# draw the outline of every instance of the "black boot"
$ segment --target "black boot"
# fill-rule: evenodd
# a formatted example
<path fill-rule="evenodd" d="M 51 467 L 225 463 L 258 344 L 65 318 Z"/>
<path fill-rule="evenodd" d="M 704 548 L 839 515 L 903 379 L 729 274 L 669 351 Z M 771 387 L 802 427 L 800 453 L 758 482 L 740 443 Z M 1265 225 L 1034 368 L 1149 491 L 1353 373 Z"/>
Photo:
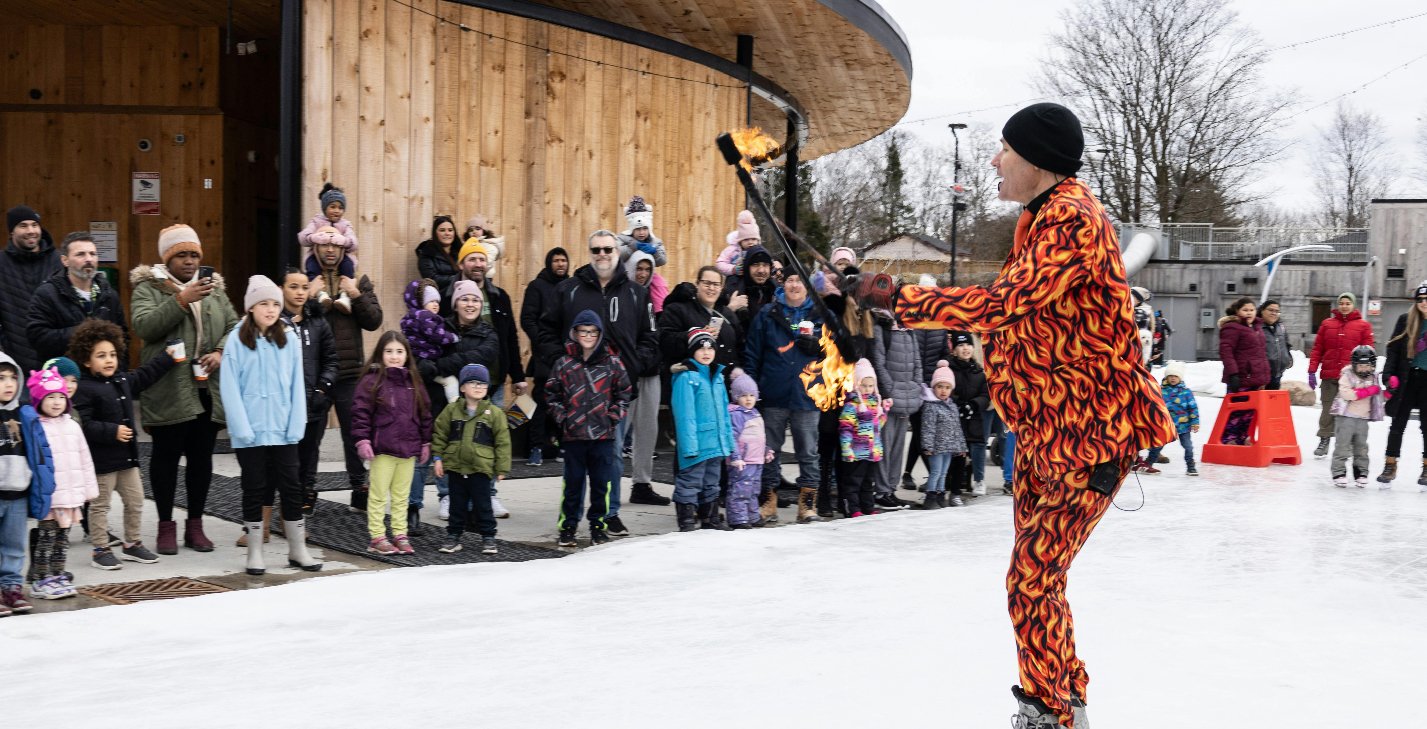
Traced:
<path fill-rule="evenodd" d="M 698 521 L 701 529 L 726 530 L 730 530 L 730 528 L 722 519 L 719 515 L 719 511 L 717 502 L 711 502 L 709 503 L 703 503 L 698 505 L 696 511 Z"/>
<path fill-rule="evenodd" d="M 1054 713 L 1038 698 L 1025 694 L 1019 686 L 1012 686 L 1012 692 L 1018 703 L 1018 712 L 1013 718 L 1012 726 L 1016 729 L 1056 729 L 1064 726 L 1059 723 L 1058 716 Z M 1076 727 L 1082 726 L 1077 722 Z"/>
<path fill-rule="evenodd" d="M 920 508 L 924 510 L 933 510 L 942 508 L 939 498 L 939 492 L 927 492 L 921 505 Z"/>
<path fill-rule="evenodd" d="M 408 508 L 407 523 L 408 534 L 414 536 L 419 536 L 421 532 L 420 508 L 411 504 Z"/>
<path fill-rule="evenodd" d="M 314 513 L 316 504 L 318 499 L 318 490 L 309 488 L 305 490 L 302 510 L 305 515 L 309 516 Z"/>
<path fill-rule="evenodd" d="M 676 504 L 676 516 L 679 532 L 690 532 L 698 529 L 698 507 L 693 504 L 681 504 Z"/>
<path fill-rule="evenodd" d="M 368 493 L 369 487 L 365 485 L 353 487 L 350 499 L 350 508 L 355 511 L 362 512 L 366 512 L 368 503 Z"/>
<path fill-rule="evenodd" d="M 937 494 L 937 502 L 939 507 L 944 508 L 948 506 L 947 495 L 945 491 L 938 491 Z"/>
<path fill-rule="evenodd" d="M 653 490 L 650 484 L 646 483 L 634 483 L 631 489 L 629 497 L 629 503 L 662 506 L 671 504 L 670 499 L 659 494 Z"/>

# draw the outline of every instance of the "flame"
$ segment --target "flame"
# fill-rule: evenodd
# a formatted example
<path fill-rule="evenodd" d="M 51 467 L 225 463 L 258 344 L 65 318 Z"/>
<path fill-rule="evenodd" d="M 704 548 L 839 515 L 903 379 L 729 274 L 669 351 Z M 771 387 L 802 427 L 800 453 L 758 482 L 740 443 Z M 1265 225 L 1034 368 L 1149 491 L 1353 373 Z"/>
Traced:
<path fill-rule="evenodd" d="M 735 130 L 729 133 L 744 158 L 740 163 L 745 170 L 752 172 L 753 166 L 777 157 L 781 151 L 776 141 L 769 137 L 758 127 Z"/>
<path fill-rule="evenodd" d="M 824 359 L 809 363 L 799 375 L 809 396 L 814 402 L 819 410 L 825 411 L 841 405 L 846 393 L 854 387 L 854 363 L 845 361 L 835 344 L 831 328 L 823 325 L 820 343 L 825 354 Z"/>

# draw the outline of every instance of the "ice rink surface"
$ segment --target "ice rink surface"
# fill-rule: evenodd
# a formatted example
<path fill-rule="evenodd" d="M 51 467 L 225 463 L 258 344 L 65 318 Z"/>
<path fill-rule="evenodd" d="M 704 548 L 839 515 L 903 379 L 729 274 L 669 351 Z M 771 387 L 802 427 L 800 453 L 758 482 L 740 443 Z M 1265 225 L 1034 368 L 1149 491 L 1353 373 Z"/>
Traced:
<path fill-rule="evenodd" d="M 613 544 L 554 561 L 386 570 L 189 599 L 0 620 L 0 639 L 7 667 L 3 693 L 35 712 L 156 729 L 193 726 L 420 727 L 1005 727 L 1014 707 L 1007 687 L 1016 682 L 1013 639 L 1005 609 L 1004 574 L 1011 542 L 1010 499 L 991 504 L 755 531 L 672 534 Z M 1427 500 L 1416 484 L 1423 441 L 1414 421 L 1404 442 L 1405 466 L 1392 491 L 1331 487 L 1327 460 L 1312 459 L 1317 408 L 1294 409 L 1304 465 L 1252 469 L 1204 464 L 1199 478 L 1184 476 L 1181 448 L 1170 445 L 1163 475 L 1129 480 L 1070 573 L 1077 639 L 1091 674 L 1089 713 L 1093 727 L 1419 726 L 1418 696 L 1427 636 Z M 1191 365 L 1190 385 L 1211 390 L 1218 363 Z M 1203 445 L 1221 401 L 1200 394 Z M 1372 427 L 1373 477 L 1380 471 L 1387 423 Z"/>

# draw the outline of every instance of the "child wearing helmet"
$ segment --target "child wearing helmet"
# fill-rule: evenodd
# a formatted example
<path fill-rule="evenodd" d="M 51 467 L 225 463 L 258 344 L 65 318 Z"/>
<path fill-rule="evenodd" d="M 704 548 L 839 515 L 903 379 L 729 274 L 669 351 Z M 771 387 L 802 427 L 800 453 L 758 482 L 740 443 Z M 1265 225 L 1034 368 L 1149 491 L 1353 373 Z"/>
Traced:
<path fill-rule="evenodd" d="M 1350 452 L 1353 459 L 1354 480 L 1358 488 L 1364 488 L 1367 484 L 1370 464 L 1367 440 L 1369 422 L 1383 420 L 1385 408 L 1384 399 L 1376 374 L 1377 356 L 1372 346 L 1360 345 L 1351 350 L 1350 366 L 1342 371 L 1339 380 L 1339 391 L 1331 407 L 1331 412 L 1335 419 L 1334 437 L 1336 441 L 1331 466 L 1334 485 L 1340 488 L 1347 487 L 1346 464 Z M 1380 488 L 1390 488 L 1387 483 Z"/>

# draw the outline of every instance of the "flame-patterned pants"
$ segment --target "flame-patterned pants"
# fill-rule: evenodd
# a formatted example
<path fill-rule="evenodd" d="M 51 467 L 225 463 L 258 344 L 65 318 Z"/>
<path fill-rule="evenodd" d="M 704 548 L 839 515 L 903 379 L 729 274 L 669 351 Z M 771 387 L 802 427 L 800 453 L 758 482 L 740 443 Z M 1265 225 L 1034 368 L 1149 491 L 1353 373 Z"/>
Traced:
<path fill-rule="evenodd" d="M 1059 715 L 1061 725 L 1072 726 L 1072 695 L 1084 700 L 1089 679 L 1083 662 L 1076 656 L 1071 611 L 1066 597 L 1067 573 L 1074 558 L 1112 502 L 1112 498 L 1086 488 L 1093 468 L 1080 469 L 1053 480 L 1040 480 L 1026 464 L 1018 463 L 1015 470 L 1014 493 L 1015 540 L 1007 581 L 1009 611 L 1017 641 L 1020 682 L 1023 691 L 1038 698 Z M 1128 472 L 1133 457 L 1127 455 L 1121 464 L 1121 481 Z"/>

